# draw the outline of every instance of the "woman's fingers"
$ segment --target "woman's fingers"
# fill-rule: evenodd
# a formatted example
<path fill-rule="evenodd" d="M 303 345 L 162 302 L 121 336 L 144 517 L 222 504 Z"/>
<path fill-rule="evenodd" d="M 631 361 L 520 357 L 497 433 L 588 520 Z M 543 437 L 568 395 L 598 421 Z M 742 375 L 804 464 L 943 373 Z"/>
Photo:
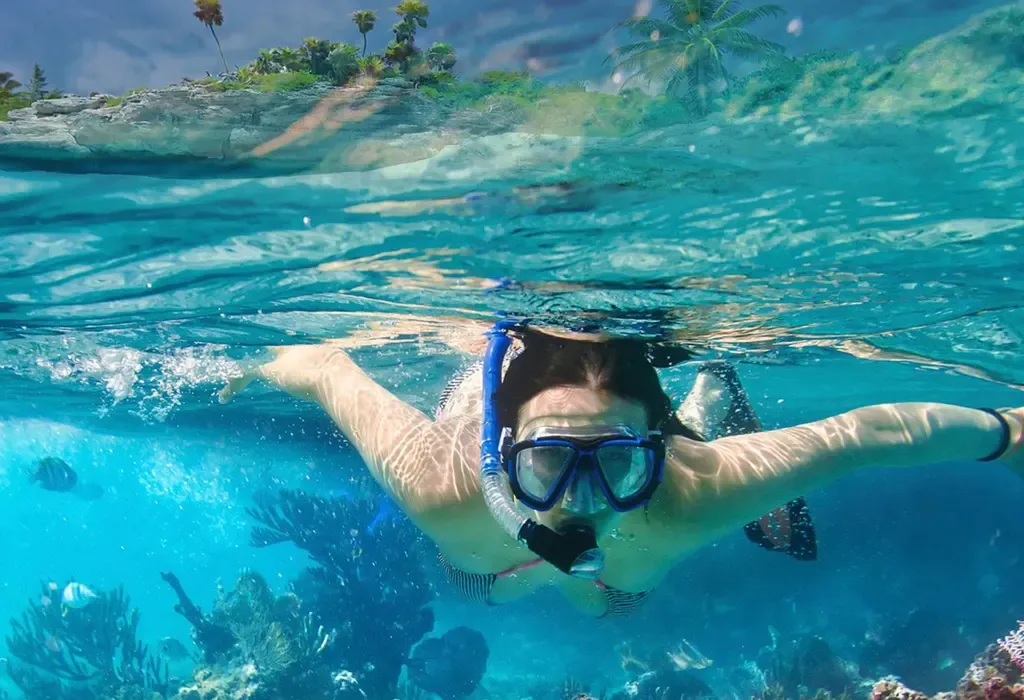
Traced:
<path fill-rule="evenodd" d="M 255 377 L 253 373 L 249 372 L 239 377 L 230 380 L 224 388 L 219 392 L 218 396 L 220 404 L 225 404 L 232 400 L 236 395 L 244 390 Z"/>

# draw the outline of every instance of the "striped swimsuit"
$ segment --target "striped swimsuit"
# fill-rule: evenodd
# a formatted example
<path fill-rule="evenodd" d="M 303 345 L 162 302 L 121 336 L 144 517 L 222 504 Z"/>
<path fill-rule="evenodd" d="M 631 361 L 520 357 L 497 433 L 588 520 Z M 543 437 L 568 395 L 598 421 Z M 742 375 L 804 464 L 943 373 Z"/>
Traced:
<path fill-rule="evenodd" d="M 454 567 L 439 553 L 438 558 L 449 582 L 466 598 L 472 602 L 494 605 L 491 601 L 490 594 L 492 587 L 497 580 L 531 568 L 542 563 L 541 559 L 534 560 L 497 573 L 485 574 L 468 573 Z M 650 592 L 631 593 L 609 587 L 597 580 L 596 585 L 604 594 L 607 606 L 606 612 L 600 617 L 621 617 L 631 614 L 645 602 Z"/>

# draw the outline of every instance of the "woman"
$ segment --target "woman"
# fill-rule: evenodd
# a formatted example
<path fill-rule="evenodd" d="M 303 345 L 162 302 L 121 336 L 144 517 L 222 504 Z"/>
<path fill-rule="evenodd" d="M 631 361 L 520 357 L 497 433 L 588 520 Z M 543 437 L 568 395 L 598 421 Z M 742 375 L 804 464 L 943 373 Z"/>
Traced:
<path fill-rule="evenodd" d="M 868 407 L 792 428 L 700 440 L 715 425 L 725 426 L 724 433 L 755 429 L 757 424 L 741 426 L 744 412 L 738 388 L 719 363 L 706 364 L 689 396 L 676 414 L 660 385 L 649 344 L 629 340 L 545 334 L 521 325 L 496 325 L 483 363 L 450 392 L 434 421 L 369 378 L 343 351 L 326 345 L 282 347 L 274 360 L 226 386 L 220 397 L 226 402 L 257 376 L 323 407 L 362 456 L 372 474 L 439 549 L 451 582 L 470 597 L 494 605 L 553 584 L 579 609 L 593 616 L 624 614 L 636 607 L 681 557 L 745 524 L 750 538 L 769 547 L 793 541 L 793 531 L 808 523 L 798 496 L 862 467 L 923 465 L 948 460 L 1000 460 L 1016 472 L 1024 474 L 1024 409 L 974 409 L 934 403 L 887 404 Z M 790 505 L 770 517 L 762 515 L 788 501 Z"/>

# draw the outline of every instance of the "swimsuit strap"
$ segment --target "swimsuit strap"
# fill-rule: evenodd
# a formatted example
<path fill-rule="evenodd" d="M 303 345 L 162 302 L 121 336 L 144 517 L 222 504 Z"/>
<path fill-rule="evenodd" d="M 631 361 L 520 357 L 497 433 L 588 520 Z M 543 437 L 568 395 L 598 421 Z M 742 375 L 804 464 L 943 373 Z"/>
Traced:
<path fill-rule="evenodd" d="M 465 572 L 451 565 L 439 551 L 438 559 L 450 583 L 466 598 L 471 601 L 488 605 L 493 605 L 490 600 L 490 589 L 498 579 L 531 568 L 543 562 L 543 559 L 528 561 L 497 573 L 485 574 L 473 574 Z M 604 594 L 608 608 L 602 617 L 620 617 L 630 614 L 645 602 L 650 592 L 635 593 L 622 591 L 610 587 L 598 580 L 594 583 Z"/>
<path fill-rule="evenodd" d="M 545 563 L 543 559 L 538 558 L 521 564 L 516 565 L 505 570 L 499 572 L 494 575 L 498 578 L 503 578 L 532 568 L 540 564 Z"/>

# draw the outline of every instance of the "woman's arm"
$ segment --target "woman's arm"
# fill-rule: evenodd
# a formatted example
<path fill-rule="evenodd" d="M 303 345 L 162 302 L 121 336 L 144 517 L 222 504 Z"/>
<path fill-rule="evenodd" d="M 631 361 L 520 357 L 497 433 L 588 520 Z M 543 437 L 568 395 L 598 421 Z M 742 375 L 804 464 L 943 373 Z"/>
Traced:
<path fill-rule="evenodd" d="M 980 460 L 998 451 L 1005 436 L 1001 421 L 984 411 L 936 403 L 904 403 L 870 406 L 819 421 L 790 428 L 724 438 L 706 444 L 677 439 L 669 443 L 669 466 L 666 479 L 673 501 L 668 518 L 685 529 L 729 529 L 740 526 L 772 508 L 860 468 L 872 466 L 917 466 L 952 460 Z M 1003 412 L 1010 429 L 1010 439 L 1001 461 L 1024 475 L 1024 409 L 1013 409 Z"/>
<path fill-rule="evenodd" d="M 314 401 L 323 407 L 364 460 L 376 481 L 392 495 L 409 515 L 432 538 L 445 518 L 435 517 L 440 511 L 464 503 L 478 488 L 470 447 L 476 446 L 479 423 L 474 427 L 467 419 L 434 422 L 420 411 L 402 401 L 372 379 L 343 351 L 329 345 L 303 345 L 274 348 L 275 359 L 232 381 L 220 394 L 221 402 L 227 402 L 256 378 L 267 380 L 296 397 Z"/>

